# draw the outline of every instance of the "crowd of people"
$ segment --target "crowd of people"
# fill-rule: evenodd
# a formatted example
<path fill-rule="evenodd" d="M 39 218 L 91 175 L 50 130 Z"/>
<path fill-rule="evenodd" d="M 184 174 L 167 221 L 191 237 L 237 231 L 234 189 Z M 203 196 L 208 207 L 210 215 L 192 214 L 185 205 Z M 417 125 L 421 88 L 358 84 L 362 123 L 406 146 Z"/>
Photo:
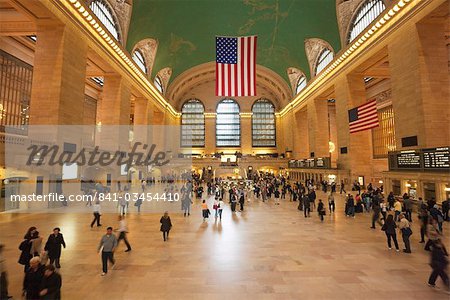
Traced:
<path fill-rule="evenodd" d="M 424 243 L 424 249 L 431 252 L 430 265 L 432 269 L 428 282 L 429 287 L 435 287 L 437 278 L 441 277 L 445 286 L 450 287 L 446 270 L 448 263 L 448 254 L 442 241 L 443 235 L 443 222 L 450 221 L 448 214 L 448 199 L 439 207 L 433 199 L 425 201 L 419 198 L 417 203 L 406 194 L 399 198 L 390 192 L 385 200 L 382 188 L 374 188 L 370 184 L 364 190 L 355 184 L 352 189 L 357 193 L 347 193 L 341 183 L 340 192 L 345 194 L 344 212 L 345 216 L 355 218 L 358 213 L 371 213 L 371 228 L 376 230 L 376 224 L 380 225 L 386 236 L 387 245 L 389 250 L 394 246 L 396 251 L 400 251 L 397 234 L 401 234 L 404 246 L 403 253 L 411 253 L 410 238 L 412 234 L 413 211 L 416 204 L 420 228 L 420 243 Z M 315 209 L 320 222 L 324 222 L 324 217 L 328 213 L 323 199 L 318 199 L 316 190 L 320 189 L 327 197 L 328 211 L 332 216 L 336 212 L 336 184 L 324 182 L 315 183 L 312 179 L 301 182 L 291 182 L 287 176 L 267 174 L 248 181 L 231 181 L 215 178 L 207 184 L 206 192 L 207 196 L 203 196 L 203 180 L 198 175 L 186 179 L 180 190 L 181 209 L 185 217 L 189 217 L 195 197 L 200 200 L 203 222 L 207 221 L 212 214 L 207 199 L 213 199 L 212 209 L 216 220 L 222 221 L 223 211 L 228 201 L 232 213 L 244 212 L 245 206 L 250 199 L 263 202 L 273 201 L 275 206 L 280 205 L 281 200 L 299 203 L 295 206 L 307 219 Z M 24 267 L 23 293 L 26 299 L 59 299 L 62 280 L 57 271 L 60 267 L 61 249 L 67 247 L 59 227 L 54 228 L 45 245 L 36 227 L 30 227 L 19 246 L 20 254 L 19 261 Z M 108 263 L 113 270 L 115 263 L 114 254 L 121 240 L 126 244 L 126 252 L 133 250 L 127 237 L 128 229 L 125 214 L 126 208 L 119 211 L 119 224 L 115 235 L 113 227 L 108 227 L 105 234 L 101 237 L 97 250 L 101 252 L 102 270 L 102 277 L 108 273 Z M 167 210 L 159 221 L 164 242 L 169 241 L 169 233 L 173 225 Z M 102 226 L 100 219 L 101 214 L 99 201 L 93 204 L 94 219 L 90 225 Z M 1 257 L 3 246 L 0 245 L 0 270 L 2 286 L 7 287 L 7 276 Z M 174 189 L 172 178 L 168 177 L 164 183 Z M 2 289 L 1 300 L 8 299 L 7 289 Z M 143 192 L 148 185 L 142 181 Z"/>

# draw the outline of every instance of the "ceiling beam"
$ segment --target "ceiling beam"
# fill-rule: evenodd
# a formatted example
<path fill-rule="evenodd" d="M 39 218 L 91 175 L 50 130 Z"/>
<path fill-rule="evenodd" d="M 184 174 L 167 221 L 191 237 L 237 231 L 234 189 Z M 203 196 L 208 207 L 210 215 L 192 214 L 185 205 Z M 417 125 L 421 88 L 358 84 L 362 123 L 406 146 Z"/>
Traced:
<path fill-rule="evenodd" d="M 23 36 L 32 35 L 36 33 L 36 26 L 33 22 L 29 21 L 19 21 L 15 22 L 0 22 L 0 35 L 3 36 Z"/>

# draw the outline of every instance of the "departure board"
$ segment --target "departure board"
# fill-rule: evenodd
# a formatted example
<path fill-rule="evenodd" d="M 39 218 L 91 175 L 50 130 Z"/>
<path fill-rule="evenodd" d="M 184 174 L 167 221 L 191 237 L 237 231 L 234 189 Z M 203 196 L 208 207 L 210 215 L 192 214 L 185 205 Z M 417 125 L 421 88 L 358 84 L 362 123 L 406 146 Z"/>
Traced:
<path fill-rule="evenodd" d="M 424 168 L 429 169 L 449 169 L 450 167 L 450 154 L 449 147 L 441 147 L 439 148 L 423 149 L 423 154 Z"/>
<path fill-rule="evenodd" d="M 410 151 L 403 151 L 397 154 L 397 167 L 400 168 L 421 168 L 421 157 L 419 152 L 412 150 Z"/>

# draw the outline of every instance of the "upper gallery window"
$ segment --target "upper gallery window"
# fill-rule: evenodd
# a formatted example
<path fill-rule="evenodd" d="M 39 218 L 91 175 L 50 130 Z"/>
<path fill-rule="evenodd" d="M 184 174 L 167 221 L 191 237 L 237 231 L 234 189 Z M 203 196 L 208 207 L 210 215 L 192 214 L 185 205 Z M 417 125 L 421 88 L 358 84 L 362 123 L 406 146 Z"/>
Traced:
<path fill-rule="evenodd" d="M 315 75 L 317 75 L 332 61 L 334 56 L 332 51 L 327 48 L 323 49 L 318 58 L 315 69 Z"/>
<path fill-rule="evenodd" d="M 103 24 L 110 33 L 114 36 L 117 41 L 120 41 L 119 31 L 119 27 L 117 22 L 113 15 L 113 14 L 112 10 L 106 0 L 93 0 L 90 4 L 90 8 L 92 11 L 96 16 Z"/>
<path fill-rule="evenodd" d="M 361 34 L 386 8 L 384 2 L 381 0 L 368 0 L 362 5 L 356 13 L 354 18 L 350 25 L 350 28 L 348 38 L 348 43 L 352 42 L 355 38 Z"/>
<path fill-rule="evenodd" d="M 140 50 L 138 49 L 136 49 L 133 53 L 132 57 L 134 61 L 137 65 L 145 74 L 147 73 L 147 69 L 145 60 Z"/>
<path fill-rule="evenodd" d="M 229 99 L 224 99 L 219 103 L 217 107 L 216 126 L 216 146 L 221 147 L 240 147 L 240 110 L 239 106 L 235 100 Z"/>
<path fill-rule="evenodd" d="M 252 143 L 253 147 L 276 147 L 276 139 L 275 116 L 275 107 L 269 100 L 261 99 L 256 101 L 252 108 Z"/>
<path fill-rule="evenodd" d="M 162 94 L 164 93 L 164 88 L 162 80 L 160 77 L 161 76 L 156 75 L 155 80 L 154 78 L 154 83 L 158 91 Z"/>
<path fill-rule="evenodd" d="M 205 127 L 204 106 L 199 100 L 195 99 L 191 99 L 184 103 L 182 107 L 181 124 L 182 125 L 181 132 L 181 147 L 205 147 Z"/>
<path fill-rule="evenodd" d="M 305 75 L 301 75 L 303 76 L 300 76 L 297 82 L 295 93 L 296 94 L 300 93 L 306 86 L 307 84 L 307 80 Z"/>

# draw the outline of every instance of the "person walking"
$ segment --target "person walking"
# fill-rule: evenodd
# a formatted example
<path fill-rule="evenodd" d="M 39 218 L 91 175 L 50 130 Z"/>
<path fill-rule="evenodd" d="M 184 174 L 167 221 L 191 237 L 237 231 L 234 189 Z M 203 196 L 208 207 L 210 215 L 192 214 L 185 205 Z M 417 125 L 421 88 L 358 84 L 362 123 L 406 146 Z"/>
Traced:
<path fill-rule="evenodd" d="M 30 259 L 29 263 L 30 267 L 27 271 L 24 278 L 23 285 L 23 296 L 28 300 L 33 300 L 40 299 L 40 289 L 42 282 L 44 274 L 44 267 L 40 263 L 40 258 L 36 256 Z"/>
<path fill-rule="evenodd" d="M 274 195 L 275 205 L 279 205 L 280 203 L 280 192 L 278 188 L 275 188 Z"/>
<path fill-rule="evenodd" d="M 328 203 L 330 214 L 333 213 L 334 213 L 335 209 L 335 202 L 333 192 L 329 192 L 331 193 L 328 196 Z"/>
<path fill-rule="evenodd" d="M 398 222 L 398 218 L 400 214 L 402 211 L 402 206 L 401 202 L 397 199 L 395 199 L 394 206 L 395 219 L 394 217 L 395 222 Z"/>
<path fill-rule="evenodd" d="M 371 228 L 373 229 L 377 228 L 375 226 L 376 221 L 377 222 L 380 224 L 382 223 L 379 221 L 381 208 L 380 205 L 378 195 L 375 195 L 371 203 L 372 211 L 373 212 L 372 217 L 372 224 Z"/>
<path fill-rule="evenodd" d="M 391 243 L 391 238 L 394 242 L 394 244 L 397 252 L 399 252 L 399 248 L 396 236 L 396 230 L 397 226 L 394 220 L 393 215 L 389 214 L 382 228 L 382 229 L 385 233 L 387 238 L 387 242 L 389 250 L 393 249 L 392 248 Z"/>
<path fill-rule="evenodd" d="M 344 193 L 345 194 L 346 194 L 345 185 L 343 180 L 341 180 L 340 187 L 340 194 Z"/>
<path fill-rule="evenodd" d="M 350 194 L 348 194 L 346 203 L 347 213 L 347 217 L 352 216 L 354 219 L 355 217 L 355 205 L 353 196 Z"/>
<path fill-rule="evenodd" d="M 117 241 L 117 247 L 121 240 L 124 240 L 125 244 L 126 244 L 127 248 L 124 252 L 128 252 L 132 250 L 128 240 L 127 237 L 128 230 L 127 225 L 127 223 L 125 218 L 122 214 L 120 217 L 119 215 L 119 228 L 116 230 L 120 233 L 119 234 Z"/>
<path fill-rule="evenodd" d="M 244 191 L 242 188 L 239 193 L 239 198 L 240 210 L 239 210 L 240 212 L 244 211 L 245 196 Z"/>
<path fill-rule="evenodd" d="M 138 198 L 137 198 L 135 203 L 134 204 L 135 207 L 137 207 L 137 212 L 140 213 L 141 211 L 141 206 L 143 202 L 143 199 L 145 199 L 145 194 L 143 193 L 142 192 Z"/>
<path fill-rule="evenodd" d="M 207 205 L 206 200 L 203 200 L 201 206 L 202 206 L 202 210 L 203 222 L 205 222 L 207 218 L 209 218 L 210 211 L 209 210 Z"/>
<path fill-rule="evenodd" d="M 102 237 L 99 244 L 98 249 L 99 253 L 101 249 L 102 267 L 102 271 L 103 271 L 101 275 L 104 276 L 107 274 L 108 270 L 108 261 L 112 263 L 112 268 L 114 268 L 115 263 L 114 256 L 114 252 L 117 246 L 117 239 L 115 235 L 113 233 L 113 228 L 108 226 L 106 234 Z"/>
<path fill-rule="evenodd" d="M 387 209 L 388 211 L 387 203 L 382 199 L 381 198 L 380 206 L 380 210 L 383 217 L 383 222 L 385 222 L 387 217 Z"/>
<path fill-rule="evenodd" d="M 310 201 L 312 204 L 312 209 L 310 206 L 311 211 L 313 211 L 313 209 L 316 209 L 315 201 L 316 199 L 316 193 L 314 189 L 315 188 L 312 188 L 308 196 L 310 200 Z"/>
<path fill-rule="evenodd" d="M 450 290 L 449 278 L 446 271 L 448 264 L 448 253 L 445 247 L 440 239 L 437 239 L 433 245 L 431 250 L 431 254 L 430 265 L 432 269 L 432 272 L 429 277 L 428 281 L 428 285 L 433 288 L 437 287 L 436 286 L 436 281 L 438 277 L 442 277 L 441 278 L 447 290 L 447 294 Z"/>
<path fill-rule="evenodd" d="M 310 201 L 309 197 L 305 194 L 304 195 L 302 198 L 303 206 L 304 216 L 305 218 L 310 217 Z"/>
<path fill-rule="evenodd" d="M 400 221 L 398 226 L 401 232 L 403 241 L 405 246 L 405 250 L 404 248 L 403 251 L 405 253 L 411 253 L 410 243 L 409 239 L 412 234 L 412 230 L 411 230 L 409 221 L 408 220 L 402 212 L 399 216 L 399 219 Z"/>
<path fill-rule="evenodd" d="M 324 217 L 326 213 L 324 205 L 321 199 L 319 199 L 317 210 L 321 221 L 322 222 L 324 221 Z"/>
<path fill-rule="evenodd" d="M 66 249 L 66 245 L 63 236 L 60 232 L 60 229 L 61 228 L 57 227 L 53 229 L 53 233 L 49 235 L 48 239 L 44 248 L 48 253 L 48 256 L 50 260 L 50 265 L 53 265 L 55 262 L 55 267 L 59 269 L 61 268 L 60 262 L 61 252 L 61 246 L 65 247 Z"/>
<path fill-rule="evenodd" d="M 419 243 L 425 243 L 425 236 L 427 231 L 428 219 L 429 218 L 428 213 L 426 206 L 426 204 L 422 203 L 421 204 L 419 203 L 418 213 L 418 217 L 420 222 L 420 231 L 421 241 L 420 239 Z"/>
<path fill-rule="evenodd" d="M 98 228 L 99 227 L 102 226 L 100 222 L 100 218 L 101 214 L 100 201 L 96 200 L 93 206 L 93 212 L 94 218 L 92 222 L 91 223 L 90 227 L 92 228 L 96 222 Z"/>
<path fill-rule="evenodd" d="M 215 217 L 217 220 L 218 216 L 219 202 L 218 196 L 216 196 L 214 200 L 213 207 L 213 208 L 215 212 Z"/>
<path fill-rule="evenodd" d="M 441 236 L 441 234 L 437 226 L 437 222 L 434 218 L 430 217 L 429 216 L 426 231 L 426 235 L 428 239 L 427 243 L 425 245 L 424 250 L 429 251 L 431 251 L 431 247 Z"/>
<path fill-rule="evenodd" d="M 225 204 L 223 200 L 221 199 L 223 198 L 219 198 L 218 205 L 218 213 L 220 221 L 221 221 L 222 217 L 223 208 L 225 207 Z"/>
<path fill-rule="evenodd" d="M 405 215 L 406 219 L 410 222 L 412 222 L 412 214 L 413 204 L 411 199 L 410 196 L 406 195 L 403 199 L 403 204 L 405 211 Z"/>
<path fill-rule="evenodd" d="M 164 242 L 168 240 L 169 238 L 169 233 L 172 227 L 172 225 L 171 220 L 169 216 L 168 211 L 166 211 L 160 220 L 161 225 L 160 230 L 163 234 L 163 238 Z"/>
<path fill-rule="evenodd" d="M 237 197 L 235 193 L 233 191 L 230 196 L 231 204 L 231 211 L 234 212 L 236 211 L 237 199 Z"/>
<path fill-rule="evenodd" d="M 6 263 L 3 255 L 4 245 L 0 243 L 0 300 L 7 300 L 13 297 L 9 296 L 8 289 L 8 277 L 6 267 Z"/>
<path fill-rule="evenodd" d="M 184 195 L 182 202 L 182 209 L 184 212 L 184 217 L 189 216 L 190 216 L 190 210 L 192 202 L 189 191 L 187 191 Z"/>
<path fill-rule="evenodd" d="M 45 267 L 43 279 L 41 285 L 41 290 L 39 294 L 43 300 L 61 300 L 61 292 L 62 280 L 61 275 L 55 272 L 55 268 L 52 264 Z"/>

